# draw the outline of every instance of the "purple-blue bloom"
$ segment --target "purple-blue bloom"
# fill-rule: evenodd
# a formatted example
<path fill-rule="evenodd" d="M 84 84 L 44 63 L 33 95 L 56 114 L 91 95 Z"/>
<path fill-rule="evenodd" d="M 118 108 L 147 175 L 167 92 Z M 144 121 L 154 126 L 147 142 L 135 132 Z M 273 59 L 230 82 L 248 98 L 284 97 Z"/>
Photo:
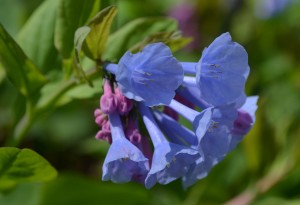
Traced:
<path fill-rule="evenodd" d="M 117 65 L 113 64 L 107 64 L 105 69 L 116 75 L 117 82 L 122 92 L 127 98 L 136 100 L 137 101 L 143 101 L 148 106 L 152 106 L 164 104 L 169 104 L 171 100 L 175 95 L 175 90 L 182 84 L 183 78 L 183 68 L 173 56 L 170 49 L 164 43 L 154 43 L 145 47 L 141 52 L 134 54 L 130 53 L 129 51 L 124 54 Z"/>
<path fill-rule="evenodd" d="M 124 183 L 136 179 L 143 183 L 146 176 L 149 170 L 149 164 L 148 159 L 144 157 L 143 153 L 135 146 L 127 140 L 125 136 L 120 118 L 120 117 L 116 112 L 109 114 L 109 120 L 111 128 L 112 139 L 112 143 L 110 147 L 104 162 L 103 167 L 103 171 L 102 180 L 106 181 L 110 180 L 117 183 Z"/>
<path fill-rule="evenodd" d="M 257 108 L 257 104 L 258 96 L 252 96 L 248 97 L 244 105 L 237 111 L 233 111 L 231 106 L 216 109 L 212 117 L 212 122 L 206 133 L 203 137 L 199 144 L 199 150 L 201 150 L 205 160 L 200 160 L 196 161 L 194 165 L 190 169 L 186 175 L 182 179 L 183 187 L 186 188 L 192 185 L 202 178 L 206 177 L 212 168 L 218 163 L 239 143 L 252 127 L 255 120 L 255 112 Z"/>
<path fill-rule="evenodd" d="M 146 178 L 145 183 L 146 188 L 150 188 L 156 184 L 157 182 L 161 184 L 166 184 L 171 182 L 181 177 L 186 174 L 190 167 L 200 156 L 197 151 L 186 146 L 181 145 L 170 142 L 166 139 L 156 123 L 149 108 L 147 107 L 141 102 L 138 105 L 139 110 L 142 115 L 143 120 L 146 127 L 152 140 L 154 147 L 154 151 L 153 155 L 151 168 Z"/>
<path fill-rule="evenodd" d="M 145 184 L 147 189 L 153 187 L 156 183 L 167 184 L 181 177 L 183 186 L 187 188 L 207 175 L 214 166 L 218 163 L 239 143 L 252 127 L 255 120 L 256 105 L 258 97 L 247 97 L 244 91 L 246 81 L 249 73 L 248 58 L 247 53 L 241 45 L 232 41 L 229 32 L 218 37 L 209 47 L 204 50 L 201 58 L 198 63 L 179 62 L 173 57 L 169 48 L 161 42 L 148 45 L 141 52 L 134 54 L 127 51 L 117 64 L 108 63 L 104 66 L 107 71 L 115 75 L 107 85 L 113 85 L 109 92 L 105 92 L 101 105 L 103 108 L 95 113 L 96 121 L 103 131 L 108 130 L 111 135 L 111 145 L 103 166 L 103 180 L 109 180 L 120 183 L 134 180 Z M 153 150 L 149 147 L 148 138 L 143 136 L 148 134 L 139 131 L 138 120 L 141 117 L 153 144 Z M 191 122 L 192 130 L 178 123 L 179 114 Z M 108 115 L 109 121 L 105 120 L 102 113 L 104 109 Z M 162 113 L 156 105 L 165 105 Z M 140 115 L 135 114 L 135 110 L 139 111 Z M 190 75 L 184 77 L 183 72 Z M 128 98 L 135 100 L 131 102 Z"/>
<path fill-rule="evenodd" d="M 196 73 L 196 79 L 189 77 L 185 78 L 184 81 L 186 85 L 194 84 L 198 86 L 200 93 L 199 99 L 200 98 L 213 106 L 218 106 L 232 103 L 242 96 L 245 96 L 244 91 L 245 83 L 249 73 L 248 56 L 246 51 L 240 44 L 233 42 L 229 33 L 224 33 L 213 41 L 210 46 L 203 51 L 201 59 L 197 64 L 189 63 L 182 63 L 184 69 L 189 73 L 194 69 Z"/>

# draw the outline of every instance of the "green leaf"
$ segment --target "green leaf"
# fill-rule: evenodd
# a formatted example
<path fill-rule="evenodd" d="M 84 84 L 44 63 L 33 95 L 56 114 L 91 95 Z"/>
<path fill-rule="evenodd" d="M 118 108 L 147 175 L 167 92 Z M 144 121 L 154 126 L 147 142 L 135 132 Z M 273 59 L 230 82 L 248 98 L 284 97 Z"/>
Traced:
<path fill-rule="evenodd" d="M 35 152 L 29 149 L 21 149 L 10 147 L 0 148 L 0 189 L 4 189 L 9 186 L 13 184 L 28 182 L 42 182 L 51 180 L 55 178 L 57 174 L 56 170 L 41 156 Z"/>
<path fill-rule="evenodd" d="M 56 14 L 60 0 L 45 0 L 41 5 L 31 16 L 23 27 L 18 36 L 17 41 L 24 50 L 25 52 L 41 70 L 46 71 L 60 66 L 58 60 L 58 53 L 54 45 L 54 37 L 55 21 L 57 16 Z"/>
<path fill-rule="evenodd" d="M 152 34 L 148 36 L 142 41 L 133 46 L 130 50 L 130 51 L 135 52 L 139 51 L 148 44 L 158 42 L 162 42 L 169 46 L 172 51 L 174 52 L 182 48 L 192 41 L 191 40 L 193 39 L 184 37 L 180 34 L 181 33 L 176 31 L 174 32 L 161 32 Z"/>
<path fill-rule="evenodd" d="M 75 74 L 81 78 L 85 79 L 91 86 L 91 84 L 87 78 L 86 77 L 83 69 L 81 65 L 80 57 L 80 53 L 82 48 L 82 45 L 88 35 L 91 31 L 91 28 L 87 26 L 85 26 L 77 29 L 75 33 L 74 43 L 75 47 L 75 53 L 73 61 L 73 67 L 75 70 Z"/>
<path fill-rule="evenodd" d="M 28 96 L 35 94 L 38 90 L 42 86 L 46 83 L 46 79 L 40 72 L 30 59 L 26 56 L 22 50 L 18 45 L 6 31 L 0 23 L 0 59 L 4 67 L 8 77 L 12 83 L 23 95 Z"/>
<path fill-rule="evenodd" d="M 117 11 L 116 7 L 112 6 L 106 8 L 101 11 L 92 19 L 88 22 L 88 26 L 92 29 L 88 35 L 85 40 L 85 44 L 84 45 L 83 50 L 88 57 L 95 60 L 100 60 L 105 48 L 109 34 L 111 25 Z"/>
<path fill-rule="evenodd" d="M 74 34 L 77 28 L 85 24 L 88 19 L 91 15 L 95 15 L 95 10 L 97 13 L 100 6 L 100 1 L 94 0 L 87 1 L 77 0 L 61 0 L 59 6 L 57 14 L 57 19 L 55 29 L 55 44 L 56 48 L 60 51 L 64 59 L 66 59 L 70 57 L 73 50 L 74 44 L 73 45 L 74 39 Z"/>
<path fill-rule="evenodd" d="M 108 60 L 117 60 L 128 50 L 133 46 L 147 37 L 156 33 L 161 32 L 172 32 L 177 30 L 177 23 L 174 19 L 163 17 L 153 17 L 151 18 L 141 18 L 131 21 L 111 35 L 110 36 L 108 41 L 108 45 L 103 55 L 103 59 Z"/>

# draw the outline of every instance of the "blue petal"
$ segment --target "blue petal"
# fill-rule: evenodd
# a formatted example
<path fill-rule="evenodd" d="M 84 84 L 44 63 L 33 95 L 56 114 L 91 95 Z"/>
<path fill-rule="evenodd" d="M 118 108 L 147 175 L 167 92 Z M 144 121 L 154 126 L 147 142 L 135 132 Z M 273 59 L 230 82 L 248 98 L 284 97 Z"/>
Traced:
<path fill-rule="evenodd" d="M 200 142 L 200 149 L 203 150 L 204 157 L 209 156 L 213 157 L 217 159 L 222 158 L 229 152 L 229 148 L 231 140 L 231 131 L 233 124 L 233 123 L 237 116 L 237 111 L 235 110 L 233 105 L 232 105 L 220 108 L 214 108 L 209 127 L 206 132 L 201 141 Z"/>
<path fill-rule="evenodd" d="M 183 68 L 173 56 L 169 48 L 162 43 L 156 43 L 146 46 L 141 52 L 134 54 L 127 52 L 121 59 L 119 63 L 119 68 L 116 74 L 116 79 L 124 95 L 128 98 L 138 101 L 144 101 L 147 106 L 151 106 L 163 104 L 169 104 L 171 100 L 175 95 L 175 91 L 181 84 L 183 80 Z"/>
<path fill-rule="evenodd" d="M 204 50 L 203 54 L 197 66 L 197 71 L 196 76 L 197 84 L 200 89 L 201 94 L 200 94 L 203 99 L 209 103 L 215 106 L 224 105 L 232 102 L 238 98 L 243 94 L 245 85 L 246 79 L 249 73 L 248 58 L 247 53 L 243 47 L 237 43 L 233 42 L 229 33 L 225 33 L 215 39 L 212 43 L 208 48 Z"/>
<path fill-rule="evenodd" d="M 144 176 L 144 179 L 149 171 L 149 163 L 147 158 L 145 158 L 141 151 L 127 140 L 128 139 L 122 138 L 118 138 L 120 139 L 115 140 L 110 147 L 103 165 L 103 171 L 102 180 L 106 181 L 110 180 L 117 183 L 123 183 L 131 181 L 134 176 Z"/>
<path fill-rule="evenodd" d="M 257 106 L 258 96 L 251 96 L 249 97 L 248 97 L 245 103 L 240 109 L 246 111 L 252 118 L 254 123 L 255 121 L 255 113 L 257 109 Z"/>
<path fill-rule="evenodd" d="M 196 136 L 198 140 L 198 144 L 200 142 L 208 129 L 210 125 L 212 119 L 213 109 L 212 107 L 211 107 L 204 110 L 198 115 L 196 117 L 193 122 L 193 129 Z"/>
<path fill-rule="evenodd" d="M 194 184 L 199 180 L 205 178 L 208 174 L 214 165 L 212 159 L 208 157 L 204 160 L 203 158 L 199 158 L 190 168 L 188 172 L 182 178 L 182 184 L 184 189 L 185 189 Z"/>
<path fill-rule="evenodd" d="M 154 151 L 152 162 L 152 166 L 145 181 L 145 185 L 147 189 L 148 189 L 155 185 L 156 182 L 159 182 L 161 184 L 167 184 L 186 174 L 190 167 L 200 156 L 198 151 L 179 145 L 171 143 L 165 142 L 157 146 Z"/>

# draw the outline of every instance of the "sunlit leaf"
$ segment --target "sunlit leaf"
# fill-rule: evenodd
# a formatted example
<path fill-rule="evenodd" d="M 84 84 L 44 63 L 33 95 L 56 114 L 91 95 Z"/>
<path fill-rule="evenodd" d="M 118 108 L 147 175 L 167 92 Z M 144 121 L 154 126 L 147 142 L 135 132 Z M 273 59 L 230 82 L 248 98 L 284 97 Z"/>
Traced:
<path fill-rule="evenodd" d="M 28 182 L 42 182 L 51 180 L 55 178 L 57 174 L 56 170 L 41 156 L 35 152 L 29 149 L 21 149 L 9 147 L 0 148 L 0 188 L 5 189 L 6 186 L 10 186 L 13 184 Z"/>
<path fill-rule="evenodd" d="M 23 95 L 28 96 L 35 94 L 38 89 L 46 82 L 46 79 L 40 72 L 30 59 L 27 57 L 19 46 L 5 30 L 0 24 L 0 58 L 4 68 L 8 77 L 12 83 Z"/>
<path fill-rule="evenodd" d="M 91 28 L 91 30 L 85 40 L 85 43 L 83 49 L 86 55 L 92 59 L 96 60 L 100 60 L 105 48 L 110 30 L 111 25 L 114 18 L 117 12 L 117 11 L 116 7 L 112 6 L 111 6 L 104 9 L 97 14 L 94 18 L 89 21 L 87 25 Z"/>

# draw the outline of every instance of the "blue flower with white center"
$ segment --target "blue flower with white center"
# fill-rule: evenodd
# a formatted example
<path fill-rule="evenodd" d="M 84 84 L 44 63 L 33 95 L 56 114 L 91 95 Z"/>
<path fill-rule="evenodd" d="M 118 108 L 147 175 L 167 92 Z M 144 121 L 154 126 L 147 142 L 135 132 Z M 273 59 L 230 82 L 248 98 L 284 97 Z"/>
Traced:
<path fill-rule="evenodd" d="M 200 93 L 199 98 L 214 106 L 226 105 L 232 103 L 242 96 L 245 96 L 244 91 L 245 83 L 249 73 L 248 58 L 247 52 L 245 50 L 240 44 L 233 42 L 229 33 L 224 33 L 213 41 L 210 46 L 203 51 L 201 59 L 198 63 L 181 63 L 186 73 L 196 73 L 196 78 L 190 77 L 184 77 L 184 84 L 189 86 L 194 85 L 198 86 Z"/>
<path fill-rule="evenodd" d="M 152 106 L 164 104 L 169 104 L 171 100 L 175 95 L 175 90 L 182 84 L 183 78 L 183 69 L 179 62 L 174 58 L 169 48 L 164 43 L 156 43 L 147 45 L 141 52 L 134 54 L 126 52 L 120 60 L 118 65 L 109 63 L 105 67 L 106 70 L 116 75 L 117 82 L 122 92 L 127 98 L 136 100 L 137 101 L 143 101 L 148 106 Z"/>
<path fill-rule="evenodd" d="M 141 101 L 138 105 L 139 110 L 142 115 L 143 120 L 146 127 L 152 140 L 154 147 L 154 151 L 153 155 L 151 168 L 146 178 L 145 183 L 146 188 L 148 189 L 155 185 L 157 182 L 161 184 L 166 184 L 171 182 L 181 177 L 186 174 L 192 164 L 200 157 L 201 157 L 197 151 L 188 147 L 170 142 L 169 143 L 163 134 L 158 127 L 155 121 L 149 108 L 145 106 Z"/>
<path fill-rule="evenodd" d="M 149 163 L 147 158 L 145 158 L 141 151 L 135 146 L 128 141 L 125 136 L 120 118 L 117 113 L 112 113 L 108 115 L 111 128 L 112 139 L 112 143 L 110 147 L 104 162 L 103 167 L 103 171 L 102 180 L 106 181 L 110 180 L 117 183 L 123 183 L 128 182 L 135 179 L 139 179 L 143 183 L 146 176 L 147 176 L 149 169 Z"/>

